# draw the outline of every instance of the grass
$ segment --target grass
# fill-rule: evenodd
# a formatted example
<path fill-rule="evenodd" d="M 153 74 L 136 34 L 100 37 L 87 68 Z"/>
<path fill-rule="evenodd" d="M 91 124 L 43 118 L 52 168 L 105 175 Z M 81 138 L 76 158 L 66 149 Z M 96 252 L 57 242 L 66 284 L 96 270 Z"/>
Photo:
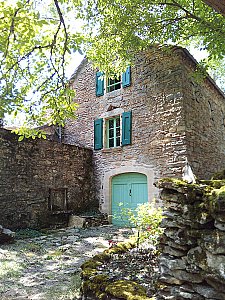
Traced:
<path fill-rule="evenodd" d="M 9 260 L 5 259 L 0 261 L 0 279 L 13 278 L 18 278 L 21 274 L 24 269 L 25 269 L 26 265 L 23 263 L 19 263 L 12 260 Z"/>

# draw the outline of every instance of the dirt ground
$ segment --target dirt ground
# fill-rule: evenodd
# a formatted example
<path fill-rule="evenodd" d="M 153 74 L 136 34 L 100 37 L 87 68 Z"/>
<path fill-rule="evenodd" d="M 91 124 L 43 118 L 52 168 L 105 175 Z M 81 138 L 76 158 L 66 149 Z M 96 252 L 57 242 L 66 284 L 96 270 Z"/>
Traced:
<path fill-rule="evenodd" d="M 80 276 L 80 265 L 94 255 L 103 251 L 109 247 L 109 240 L 120 241 L 125 241 L 132 232 L 128 229 L 119 229 L 110 225 L 95 227 L 85 229 L 69 228 L 47 231 L 36 237 L 18 239 L 12 244 L 0 246 L 0 300 L 23 300 L 27 299 L 34 300 L 56 300 L 79 299 L 79 293 L 81 281 Z"/>

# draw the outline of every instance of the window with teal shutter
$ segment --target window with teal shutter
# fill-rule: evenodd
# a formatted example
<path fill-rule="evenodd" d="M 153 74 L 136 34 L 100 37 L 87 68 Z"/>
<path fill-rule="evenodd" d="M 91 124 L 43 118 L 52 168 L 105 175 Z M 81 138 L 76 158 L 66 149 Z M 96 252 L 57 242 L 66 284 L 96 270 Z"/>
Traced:
<path fill-rule="evenodd" d="M 98 119 L 94 121 L 94 148 L 95 150 L 99 150 L 103 148 L 103 119 Z"/>
<path fill-rule="evenodd" d="M 96 96 L 100 96 L 104 95 L 104 77 L 103 72 L 99 72 L 101 71 L 97 72 L 96 73 Z"/>
<path fill-rule="evenodd" d="M 128 112 L 124 112 L 122 115 L 122 146 L 131 144 L 131 140 L 132 126 L 132 112 L 130 111 Z"/>
<path fill-rule="evenodd" d="M 131 68 L 129 65 L 126 70 L 122 75 L 122 85 L 123 87 L 127 87 L 131 85 Z"/>

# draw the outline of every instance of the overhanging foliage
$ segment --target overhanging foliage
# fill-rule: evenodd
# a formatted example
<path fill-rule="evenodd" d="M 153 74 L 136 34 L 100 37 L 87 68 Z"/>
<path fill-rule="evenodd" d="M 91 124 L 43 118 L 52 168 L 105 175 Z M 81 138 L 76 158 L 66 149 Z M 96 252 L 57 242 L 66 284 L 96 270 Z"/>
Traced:
<path fill-rule="evenodd" d="M 194 41 L 209 53 L 208 64 L 224 60 L 225 53 L 225 18 L 200 0 L 123 0 L 75 0 L 71 1 L 63 0 L 15 0 L 12 5 L 10 1 L 0 1 L 0 27 L 1 31 L 0 42 L 0 119 L 7 113 L 12 113 L 16 116 L 18 112 L 23 111 L 27 118 L 27 123 L 31 126 L 42 125 L 46 123 L 63 125 L 65 119 L 75 116 L 76 106 L 73 101 L 75 93 L 69 87 L 65 69 L 71 58 L 71 52 L 82 50 L 93 64 L 108 73 L 120 72 L 127 64 L 132 62 L 135 53 L 148 47 L 154 43 L 162 44 L 169 43 L 175 45 L 187 45 Z M 82 33 L 75 29 L 74 22 L 79 18 L 84 26 Z"/>

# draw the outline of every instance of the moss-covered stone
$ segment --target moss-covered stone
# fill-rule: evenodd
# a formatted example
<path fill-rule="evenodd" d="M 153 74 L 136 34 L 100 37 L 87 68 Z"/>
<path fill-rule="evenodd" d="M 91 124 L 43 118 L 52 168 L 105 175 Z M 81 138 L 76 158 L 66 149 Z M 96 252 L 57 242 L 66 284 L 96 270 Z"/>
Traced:
<path fill-rule="evenodd" d="M 210 221 L 210 214 L 217 210 L 224 211 L 225 209 L 225 180 L 202 180 L 195 184 L 189 184 L 181 180 L 172 178 L 163 178 L 158 181 L 157 186 L 164 189 L 164 193 L 162 199 L 163 201 L 173 201 L 173 192 L 175 197 L 174 202 L 179 202 L 177 199 L 177 194 L 186 194 L 185 201 L 179 201 L 183 204 L 189 204 L 193 205 L 192 212 L 193 218 L 195 218 L 197 222 L 204 223 Z M 171 193 L 167 192 L 171 189 Z M 166 195 L 168 193 L 168 200 Z"/>
<path fill-rule="evenodd" d="M 118 280 L 106 286 L 106 292 L 115 297 L 119 297 L 117 298 L 122 299 L 130 300 L 139 299 L 136 297 L 139 297 L 141 299 L 146 299 L 146 297 L 147 297 L 145 288 L 135 282 L 127 280 Z"/>
<path fill-rule="evenodd" d="M 118 293 L 123 285 L 126 289 L 122 293 L 126 296 L 120 296 L 119 299 L 136 300 L 152 300 L 146 296 L 146 292 L 144 288 L 140 285 L 135 282 L 124 280 L 114 282 L 110 281 L 109 275 L 102 274 L 98 274 L 98 267 L 110 259 L 111 255 L 119 253 L 123 253 L 131 249 L 136 245 L 135 241 L 131 241 L 124 243 L 119 243 L 115 246 L 111 248 L 106 250 L 101 254 L 96 255 L 90 260 L 86 262 L 81 266 L 82 270 L 81 275 L 83 279 L 83 283 L 82 288 L 84 294 L 92 295 L 94 300 L 95 299 L 103 300 L 108 299 L 109 292 L 108 291 L 109 289 L 112 293 L 110 294 L 116 297 L 113 293 L 114 287 L 113 289 L 114 284 L 118 289 Z"/>
<path fill-rule="evenodd" d="M 106 287 L 109 283 L 109 277 L 106 275 L 102 274 L 98 274 L 90 277 L 83 281 L 82 289 L 84 294 L 89 294 L 93 295 L 93 299 L 96 299 L 94 298 L 101 300 L 107 299 L 107 294 L 105 293 L 105 289 Z"/>
<path fill-rule="evenodd" d="M 97 267 L 102 265 L 102 261 L 99 261 L 95 259 L 92 259 L 86 262 L 81 265 L 81 269 L 83 269 L 83 270 L 87 268 L 96 269 Z"/>
<path fill-rule="evenodd" d="M 225 180 L 202 180 L 201 179 L 200 184 L 205 185 L 206 185 L 206 189 L 212 187 L 210 188 L 214 188 L 218 189 L 223 186 L 225 186 Z"/>
<path fill-rule="evenodd" d="M 109 260 L 110 260 L 110 255 L 104 252 L 103 253 L 95 255 L 96 256 L 93 256 L 92 260 L 100 262 L 105 262 Z"/>
<path fill-rule="evenodd" d="M 84 279 L 88 279 L 93 276 L 96 275 L 97 271 L 95 268 L 90 268 L 86 267 L 86 268 L 82 270 L 81 275 L 82 278 Z"/>
<path fill-rule="evenodd" d="M 129 250 L 135 247 L 136 245 L 136 241 L 132 241 L 130 240 L 129 242 L 121 243 L 119 243 L 115 246 L 104 251 L 104 254 L 109 255 L 110 258 L 110 255 L 120 253 L 124 253 Z"/>
<path fill-rule="evenodd" d="M 102 283 L 108 281 L 109 281 L 109 276 L 103 274 L 99 274 L 95 276 L 92 278 L 92 281 L 95 283 Z"/>

